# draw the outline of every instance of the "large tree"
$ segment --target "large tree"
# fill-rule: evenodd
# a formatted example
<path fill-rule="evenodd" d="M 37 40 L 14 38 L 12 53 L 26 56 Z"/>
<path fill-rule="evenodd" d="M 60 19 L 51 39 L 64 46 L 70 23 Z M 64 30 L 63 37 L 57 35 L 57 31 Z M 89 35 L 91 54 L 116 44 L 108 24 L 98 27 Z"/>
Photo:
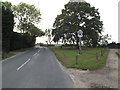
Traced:
<path fill-rule="evenodd" d="M 85 45 L 90 46 L 94 46 L 98 45 L 99 42 L 101 38 L 101 34 L 103 27 L 102 21 L 100 21 L 100 16 L 98 10 L 99 9 L 97 9 L 89 4 L 90 3 L 84 2 L 68 2 L 70 3 L 66 4 L 64 9 L 62 9 L 62 14 L 61 14 L 56 17 L 53 27 L 55 28 L 52 30 L 52 34 L 54 37 L 54 42 L 57 42 L 62 39 L 63 42 L 67 40 L 67 42 L 75 44 L 73 43 L 77 42 L 75 43 L 78 44 L 78 39 L 77 32 L 79 29 L 83 30 L 84 34 L 82 39 L 84 44 Z"/>
<path fill-rule="evenodd" d="M 25 3 L 21 3 L 19 4 L 13 8 L 14 10 L 15 18 L 16 16 L 15 20 L 17 23 L 16 22 L 16 27 L 23 33 L 29 33 L 30 35 L 35 37 L 44 35 L 44 34 L 38 27 L 34 26 L 39 23 L 41 19 L 41 17 L 40 10 L 36 9 L 34 5 L 30 5 Z"/>

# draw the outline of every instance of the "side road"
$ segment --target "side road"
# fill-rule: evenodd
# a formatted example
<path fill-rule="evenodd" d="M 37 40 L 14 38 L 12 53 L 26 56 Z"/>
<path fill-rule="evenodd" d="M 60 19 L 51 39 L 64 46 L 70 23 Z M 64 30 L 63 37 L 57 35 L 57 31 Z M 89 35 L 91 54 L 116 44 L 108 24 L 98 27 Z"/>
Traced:
<path fill-rule="evenodd" d="M 64 67 L 61 64 L 62 69 L 68 73 L 71 77 L 73 80 L 75 84 L 75 87 L 78 88 L 118 88 L 118 58 L 115 53 L 116 52 L 118 52 L 118 49 L 111 49 L 109 53 L 106 65 L 103 69 L 92 71 L 88 71 L 90 70 L 85 71 L 78 69 L 68 69 Z"/>

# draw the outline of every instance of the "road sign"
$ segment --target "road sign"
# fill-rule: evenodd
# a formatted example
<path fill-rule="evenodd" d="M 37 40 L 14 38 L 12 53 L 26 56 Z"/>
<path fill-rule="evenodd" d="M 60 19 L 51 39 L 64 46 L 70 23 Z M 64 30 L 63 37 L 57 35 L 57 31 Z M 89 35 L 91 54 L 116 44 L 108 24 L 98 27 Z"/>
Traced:
<path fill-rule="evenodd" d="M 81 30 L 77 31 L 78 37 L 83 37 L 83 32 L 84 31 Z"/>

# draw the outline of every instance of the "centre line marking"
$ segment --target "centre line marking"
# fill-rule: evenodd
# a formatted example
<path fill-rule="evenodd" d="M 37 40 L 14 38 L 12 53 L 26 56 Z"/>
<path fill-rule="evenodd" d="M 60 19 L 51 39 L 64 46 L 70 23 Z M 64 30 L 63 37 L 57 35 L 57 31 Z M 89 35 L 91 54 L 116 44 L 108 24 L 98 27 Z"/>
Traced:
<path fill-rule="evenodd" d="M 17 71 L 21 69 L 24 65 L 28 63 L 31 59 L 29 59 L 24 63 L 18 68 L 17 67 Z"/>
<path fill-rule="evenodd" d="M 40 52 L 40 51 L 41 50 L 37 51 Z"/>
<path fill-rule="evenodd" d="M 39 56 L 39 54 L 36 55 Z"/>
<path fill-rule="evenodd" d="M 37 54 L 36 52 L 33 56 L 37 55 Z"/>

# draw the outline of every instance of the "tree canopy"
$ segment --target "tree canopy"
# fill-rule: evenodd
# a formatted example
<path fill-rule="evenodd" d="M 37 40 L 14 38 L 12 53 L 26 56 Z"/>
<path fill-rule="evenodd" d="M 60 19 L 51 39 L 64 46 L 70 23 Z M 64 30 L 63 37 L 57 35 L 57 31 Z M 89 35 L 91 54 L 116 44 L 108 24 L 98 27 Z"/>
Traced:
<path fill-rule="evenodd" d="M 52 29 L 46 29 L 45 32 L 45 34 L 48 39 L 47 43 L 48 41 L 50 45 L 52 41 L 52 34 L 51 33 Z"/>
<path fill-rule="evenodd" d="M 99 42 L 101 38 L 101 34 L 103 27 L 102 21 L 100 21 L 100 16 L 98 10 L 99 9 L 97 9 L 89 4 L 90 3 L 84 2 L 68 2 L 70 3 L 66 4 L 64 9 L 62 9 L 62 14 L 58 15 L 57 16 L 53 25 L 54 29 L 52 31 L 52 35 L 54 36 L 53 40 L 54 42 L 58 42 L 60 40 L 71 43 L 73 43 L 74 45 L 75 41 L 77 45 L 78 43 L 78 39 L 77 32 L 79 29 L 83 30 L 84 35 L 83 36 L 82 40 L 83 40 L 84 45 L 90 46 L 94 46 L 98 45 Z"/>
<path fill-rule="evenodd" d="M 44 35 L 42 31 L 34 25 L 38 24 L 40 22 L 41 18 L 40 10 L 36 9 L 34 5 L 30 5 L 25 3 L 21 3 L 19 4 L 13 8 L 14 10 L 15 18 L 16 16 L 15 21 L 17 22 L 16 25 L 19 30 L 21 30 L 22 33 L 28 33 L 33 36 L 40 36 Z"/>
<path fill-rule="evenodd" d="M 39 28 L 34 25 L 36 25 L 40 22 L 41 16 L 40 11 L 37 9 L 36 9 L 34 5 L 30 5 L 25 3 L 21 3 L 16 6 L 14 6 L 9 2 L 0 2 L 0 8 L 2 11 L 2 40 L 2 51 L 5 52 L 9 52 L 11 50 L 15 50 L 23 48 L 33 47 L 35 45 L 36 37 L 39 37 L 45 34 L 44 32 L 39 29 Z M 18 33 L 13 31 L 14 25 L 15 24 L 17 28 L 17 31 L 21 30 L 21 34 L 20 32 Z"/>

